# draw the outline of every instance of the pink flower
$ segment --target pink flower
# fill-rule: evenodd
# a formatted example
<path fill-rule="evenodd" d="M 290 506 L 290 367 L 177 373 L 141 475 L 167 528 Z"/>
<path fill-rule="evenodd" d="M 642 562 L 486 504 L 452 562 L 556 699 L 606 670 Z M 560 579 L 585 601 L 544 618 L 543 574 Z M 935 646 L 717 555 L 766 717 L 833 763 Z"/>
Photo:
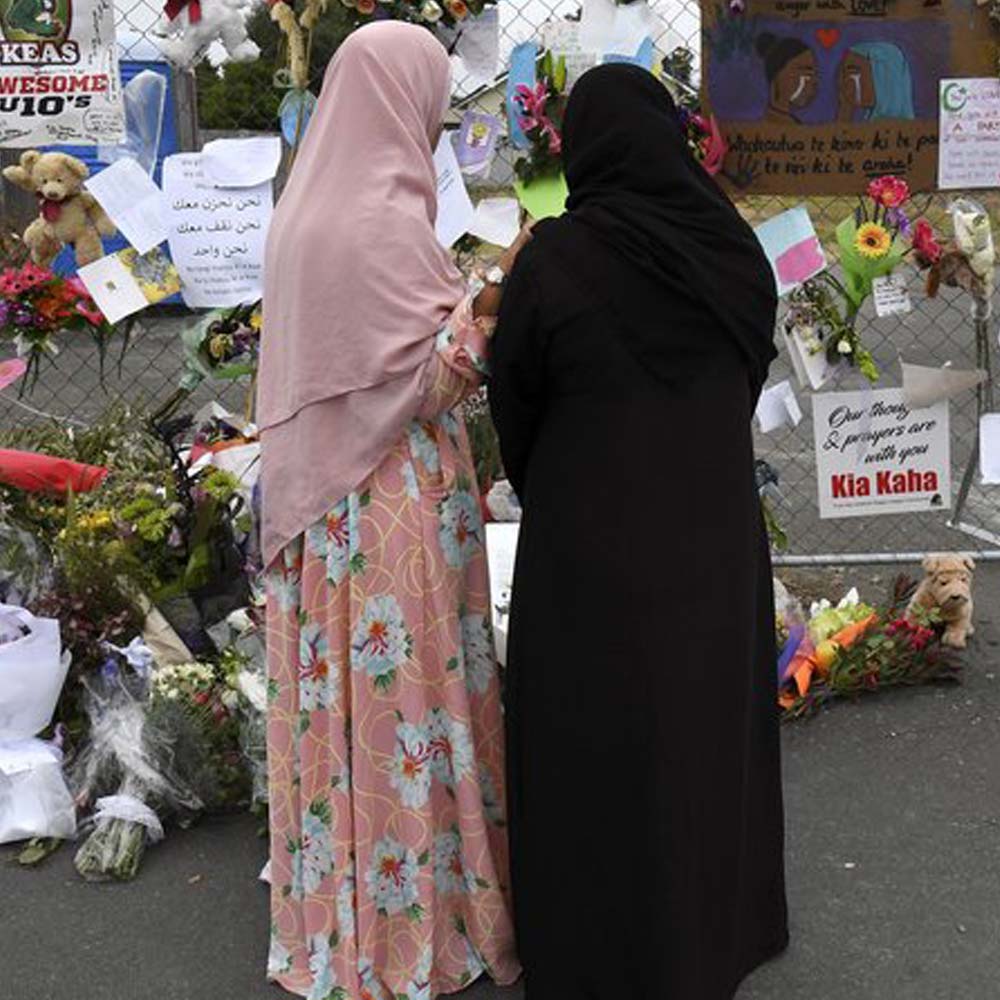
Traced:
<path fill-rule="evenodd" d="M 868 187 L 868 195 L 875 203 L 885 208 L 897 208 L 909 199 L 909 188 L 905 180 L 890 175 L 872 180 Z"/>
<path fill-rule="evenodd" d="M 47 268 L 41 267 L 29 261 L 20 268 L 20 277 L 23 284 L 23 288 L 27 290 L 48 282 L 54 280 L 55 276 L 52 271 Z"/>
<path fill-rule="evenodd" d="M 16 297 L 27 289 L 19 272 L 11 268 L 7 268 L 2 272 L 0 272 L 0 294 L 9 297 Z"/>
<path fill-rule="evenodd" d="M 720 130 L 715 117 L 711 116 L 706 124 L 707 135 L 701 141 L 702 165 L 709 175 L 713 176 L 721 170 L 728 149 L 727 144 Z"/>
<path fill-rule="evenodd" d="M 514 100 L 519 107 L 521 114 L 518 124 L 526 131 L 542 125 L 543 121 L 547 121 L 545 114 L 546 101 L 549 95 L 544 82 L 539 82 L 533 89 L 525 84 L 518 85 L 515 89 Z"/>
<path fill-rule="evenodd" d="M 942 249 L 936 239 L 932 226 L 925 219 L 920 219 L 914 224 L 912 238 L 912 246 L 919 264 L 924 267 L 931 267 L 941 259 Z"/>

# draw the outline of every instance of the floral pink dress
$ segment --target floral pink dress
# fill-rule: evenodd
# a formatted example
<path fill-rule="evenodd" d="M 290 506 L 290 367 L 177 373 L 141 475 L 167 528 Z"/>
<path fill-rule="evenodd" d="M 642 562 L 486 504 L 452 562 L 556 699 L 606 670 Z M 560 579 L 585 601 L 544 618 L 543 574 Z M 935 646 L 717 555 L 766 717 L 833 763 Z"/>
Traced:
<path fill-rule="evenodd" d="M 439 335 L 423 409 L 367 481 L 285 548 L 268 572 L 269 742 L 272 914 L 269 978 L 310 1000 L 424 1000 L 463 988 L 485 971 L 503 985 L 519 977 L 508 898 L 508 857 L 504 816 L 503 732 L 498 674 L 493 652 L 484 540 L 474 470 L 463 423 L 450 411 L 477 385 L 486 330 L 465 300 Z"/>

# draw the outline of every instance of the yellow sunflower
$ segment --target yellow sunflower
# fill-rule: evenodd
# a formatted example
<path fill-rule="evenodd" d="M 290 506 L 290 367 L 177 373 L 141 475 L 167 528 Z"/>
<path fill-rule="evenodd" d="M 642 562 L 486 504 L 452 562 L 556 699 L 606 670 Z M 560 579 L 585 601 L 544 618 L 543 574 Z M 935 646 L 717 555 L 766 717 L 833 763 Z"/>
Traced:
<path fill-rule="evenodd" d="M 868 222 L 858 228 L 855 240 L 855 248 L 860 255 L 872 259 L 884 257 L 889 251 L 892 244 L 892 237 L 884 227 L 876 223 Z"/>

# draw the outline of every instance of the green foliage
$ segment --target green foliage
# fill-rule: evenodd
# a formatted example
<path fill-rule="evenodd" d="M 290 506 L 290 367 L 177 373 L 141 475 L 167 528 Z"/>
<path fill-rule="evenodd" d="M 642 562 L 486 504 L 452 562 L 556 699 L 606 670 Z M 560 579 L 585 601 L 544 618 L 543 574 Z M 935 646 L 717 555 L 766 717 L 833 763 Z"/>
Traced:
<path fill-rule="evenodd" d="M 274 86 L 275 71 L 284 65 L 284 43 L 281 31 L 271 20 L 268 7 L 262 4 L 248 20 L 248 33 L 261 49 L 261 59 L 250 63 L 229 63 L 215 69 L 205 60 L 196 70 L 199 124 L 201 128 L 211 130 L 272 131 L 277 127 L 278 109 L 285 92 Z M 357 25 L 357 13 L 338 3 L 330 5 L 313 32 L 311 62 L 315 93 L 327 64 L 340 44 Z"/>

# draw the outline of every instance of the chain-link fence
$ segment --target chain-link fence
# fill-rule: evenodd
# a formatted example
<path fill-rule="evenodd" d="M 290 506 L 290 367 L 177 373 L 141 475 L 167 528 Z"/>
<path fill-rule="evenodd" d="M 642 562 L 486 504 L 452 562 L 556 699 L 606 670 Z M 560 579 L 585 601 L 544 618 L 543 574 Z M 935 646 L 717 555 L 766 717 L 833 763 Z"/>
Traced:
<path fill-rule="evenodd" d="M 1000 556 L 1000 499 L 995 491 L 980 485 L 975 463 L 978 425 L 977 394 L 969 391 L 951 402 L 951 456 L 955 499 L 967 472 L 974 472 L 955 528 L 949 512 L 834 520 L 819 519 L 811 408 L 798 389 L 805 418 L 797 428 L 787 427 L 758 438 L 758 452 L 777 472 L 781 498 L 774 510 L 788 536 L 791 560 L 893 558 L 928 549 L 958 549 Z M 284 63 L 284 41 L 264 4 L 254 7 L 248 14 L 248 30 L 262 50 L 259 62 L 215 66 L 211 57 L 191 75 L 171 71 L 159 55 L 151 33 L 162 8 L 153 0 L 116 0 L 123 77 L 147 67 L 169 76 L 168 119 L 162 155 L 199 147 L 209 137 L 276 131 L 282 92 L 275 86 L 274 71 Z M 66 343 L 31 395 L 19 400 L 8 391 L 0 399 L 0 425 L 10 426 L 50 416 L 87 423 L 115 402 L 124 401 L 139 409 L 152 409 L 176 391 L 185 365 L 179 332 L 191 318 L 179 305 L 144 314 L 123 357 L 111 350 L 103 373 L 90 343 Z M 927 298 L 911 268 L 912 313 L 878 320 L 867 306 L 858 327 L 883 373 L 883 385 L 899 385 L 900 359 L 916 364 L 971 368 L 983 362 L 982 350 L 993 329 L 977 344 L 968 294 L 946 289 L 935 299 Z M 545 23 L 578 14 L 576 0 L 499 0 L 501 71 L 494 81 L 473 81 L 459 71 L 455 83 L 454 122 L 467 106 L 502 114 L 507 58 L 516 43 L 539 38 Z M 697 87 L 700 13 L 694 0 L 651 0 L 658 53 L 663 57 L 683 47 L 693 54 L 693 83 Z M 317 80 L 331 54 L 352 26 L 353 10 L 333 1 L 313 34 L 311 66 Z M 853 206 L 843 199 L 812 199 L 808 205 L 818 233 L 825 239 Z M 490 173 L 469 184 L 485 192 L 510 186 L 515 152 L 503 142 Z M 243 407 L 248 385 L 205 384 L 191 402 L 195 406 L 214 397 L 233 407 Z M 794 203 L 794 199 L 750 198 L 740 205 L 751 222 L 759 222 Z M 8 193 L 0 205 L 7 224 L 22 224 L 35 211 L 32 204 Z M 823 390 L 864 388 L 864 379 L 849 368 Z M 785 351 L 773 367 L 772 381 L 795 377 Z M 947 199 L 937 196 L 927 201 L 926 212 L 932 220 L 943 218 Z M 660 429 L 664 461 L 669 459 L 671 428 Z"/>

